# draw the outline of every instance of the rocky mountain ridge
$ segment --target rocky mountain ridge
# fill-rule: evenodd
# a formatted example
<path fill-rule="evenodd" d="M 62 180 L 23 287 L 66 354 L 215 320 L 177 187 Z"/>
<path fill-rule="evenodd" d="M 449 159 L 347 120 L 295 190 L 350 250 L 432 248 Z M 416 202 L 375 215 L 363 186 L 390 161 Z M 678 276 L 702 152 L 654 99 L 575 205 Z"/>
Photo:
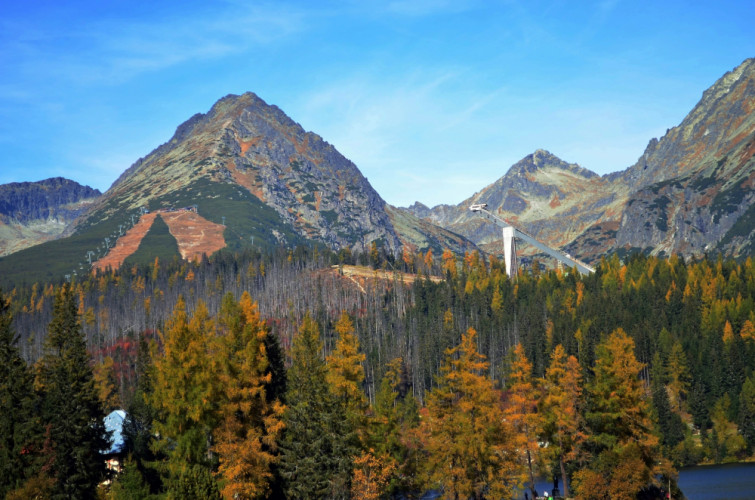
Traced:
<path fill-rule="evenodd" d="M 405 210 L 386 204 L 355 165 L 319 136 L 305 130 L 275 106 L 271 106 L 252 93 L 224 96 L 206 113 L 196 114 L 179 126 L 171 139 L 128 168 L 105 194 L 95 198 L 67 232 L 72 237 L 44 244 L 58 246 L 21 251 L 18 260 L 0 258 L 0 271 L 22 273 L 21 261 L 39 267 L 40 256 L 55 254 L 63 262 L 55 265 L 85 269 L 81 256 L 103 258 L 113 247 L 113 243 L 145 212 L 190 207 L 208 224 L 223 228 L 221 241 L 230 248 L 287 246 L 318 241 L 334 249 L 346 247 L 364 252 L 375 241 L 385 252 L 395 254 L 403 246 L 418 250 L 450 248 L 459 253 L 477 246 L 495 254 L 500 251 L 500 230 L 467 210 L 472 203 L 487 203 L 492 211 L 549 244 L 591 262 L 611 252 L 642 251 L 655 254 L 698 256 L 711 251 L 733 256 L 751 255 L 754 249 L 755 205 L 755 60 L 749 59 L 713 84 L 681 124 L 672 128 L 660 139 L 652 139 L 637 162 L 624 171 L 601 176 L 540 149 L 513 165 L 505 175 L 459 204 L 429 208 L 417 202 Z M 190 230 L 180 236 L 186 245 L 192 245 Z"/>
<path fill-rule="evenodd" d="M 755 59 L 749 59 L 722 77 L 704 92 L 700 101 L 678 126 L 671 128 L 661 139 L 652 139 L 638 161 L 624 171 L 602 176 L 568 163 L 541 149 L 512 166 L 505 175 L 458 205 L 439 205 L 432 208 L 417 203 L 403 210 L 461 234 L 491 252 L 500 252 L 499 229 L 468 211 L 472 203 L 487 203 L 491 211 L 517 225 L 549 244 L 591 261 L 611 252 L 642 251 L 653 254 L 700 256 L 706 252 L 717 252 L 736 257 L 753 253 L 755 159 Z"/>
<path fill-rule="evenodd" d="M 240 96 L 230 95 L 219 100 L 207 114 L 197 114 L 179 127 L 171 140 L 137 162 L 122 175 L 105 194 L 99 205 L 105 212 L 94 211 L 100 218 L 121 210 L 132 210 L 158 202 L 200 180 L 246 191 L 262 203 L 274 209 L 282 220 L 303 238 L 321 241 L 332 247 L 360 247 L 378 239 L 393 253 L 401 244 L 385 211 L 385 203 L 355 166 L 318 135 L 305 131 L 278 108 L 267 104 L 254 94 L 247 93 Z M 197 202 L 202 213 L 202 201 Z"/>
<path fill-rule="evenodd" d="M 500 229 L 467 209 L 473 204 L 485 203 L 492 212 L 514 224 L 523 227 L 534 236 L 554 246 L 562 246 L 572 241 L 593 225 L 601 221 L 618 219 L 620 205 L 625 196 L 625 192 L 605 178 L 575 164 L 566 162 L 545 150 L 538 150 L 514 164 L 503 177 L 455 206 L 440 205 L 431 209 L 417 203 L 406 209 L 418 216 L 463 235 L 494 254 L 500 252 Z"/>

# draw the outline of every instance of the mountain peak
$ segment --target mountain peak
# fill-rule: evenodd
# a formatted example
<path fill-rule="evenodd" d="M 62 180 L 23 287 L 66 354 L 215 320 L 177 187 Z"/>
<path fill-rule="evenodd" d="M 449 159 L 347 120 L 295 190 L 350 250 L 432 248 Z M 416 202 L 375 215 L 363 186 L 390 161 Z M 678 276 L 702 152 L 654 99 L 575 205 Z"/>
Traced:
<path fill-rule="evenodd" d="M 531 174 L 541 170 L 550 169 L 556 169 L 570 172 L 585 178 L 597 177 L 597 174 L 574 163 L 569 163 L 546 150 L 542 149 L 538 149 L 531 154 L 526 156 L 521 160 L 512 166 L 506 176 Z"/>
<path fill-rule="evenodd" d="M 198 113 L 179 126 L 171 139 L 131 166 L 108 191 L 102 205 L 114 217 L 116 205 L 120 212 L 148 208 L 199 205 L 200 215 L 207 204 L 206 196 L 223 197 L 219 193 L 233 192 L 252 205 L 262 204 L 276 213 L 280 220 L 299 237 L 323 242 L 334 248 L 363 246 L 374 240 L 382 241 L 388 251 L 395 252 L 401 244 L 385 210 L 385 203 L 354 164 L 318 135 L 308 132 L 276 106 L 268 104 L 254 93 L 248 92 L 240 95 L 229 94 L 216 101 L 207 113 Z M 234 228 L 235 233 L 251 239 L 251 231 L 262 229 L 247 217 L 245 229 Z M 221 223 L 229 208 L 219 208 L 209 219 Z M 272 241 L 285 242 L 277 236 Z"/>

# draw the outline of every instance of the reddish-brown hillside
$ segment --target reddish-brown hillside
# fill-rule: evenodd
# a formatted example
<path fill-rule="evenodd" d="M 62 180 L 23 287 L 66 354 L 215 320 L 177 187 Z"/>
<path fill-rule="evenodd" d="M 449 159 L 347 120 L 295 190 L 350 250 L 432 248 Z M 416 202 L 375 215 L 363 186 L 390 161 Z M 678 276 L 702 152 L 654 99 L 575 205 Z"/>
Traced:
<path fill-rule="evenodd" d="M 223 234 L 224 226 L 209 221 L 193 211 L 185 210 L 168 212 L 159 212 L 160 216 L 166 223 L 172 236 L 176 239 L 181 257 L 187 260 L 200 259 L 203 253 L 209 255 L 226 246 Z M 139 248 L 140 243 L 154 223 L 157 213 L 149 213 L 142 216 L 138 223 L 119 239 L 114 247 L 104 257 L 93 263 L 93 269 L 103 270 L 107 268 L 117 269 L 123 262 Z"/>

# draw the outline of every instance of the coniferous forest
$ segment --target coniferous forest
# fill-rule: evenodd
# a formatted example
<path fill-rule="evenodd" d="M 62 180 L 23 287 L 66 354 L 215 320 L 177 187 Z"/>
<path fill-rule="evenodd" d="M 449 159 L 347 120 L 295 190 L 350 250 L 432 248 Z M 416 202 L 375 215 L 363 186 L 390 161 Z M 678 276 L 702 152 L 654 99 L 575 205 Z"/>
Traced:
<path fill-rule="evenodd" d="M 537 262 L 511 280 L 498 260 L 472 253 L 460 258 L 450 252 L 388 256 L 375 247 L 360 255 L 304 247 L 272 253 L 219 253 L 199 261 L 131 263 L 117 271 L 74 277 L 67 283 L 41 283 L 0 292 L 0 494 L 6 498 L 412 498 L 434 489 L 447 498 L 522 498 L 538 477 L 558 478 L 563 496 L 577 498 L 665 498 L 669 484 L 676 498 L 677 468 L 693 464 L 744 461 L 754 456 L 755 436 L 755 271 L 752 260 L 658 258 L 635 254 L 622 261 L 616 255 L 602 260 L 593 275 L 542 269 Z M 126 409 L 124 462 L 119 474 L 107 470 L 101 452 L 109 447 L 102 417 L 118 408 Z M 346 272 L 353 264 L 368 268 L 361 276 Z"/>

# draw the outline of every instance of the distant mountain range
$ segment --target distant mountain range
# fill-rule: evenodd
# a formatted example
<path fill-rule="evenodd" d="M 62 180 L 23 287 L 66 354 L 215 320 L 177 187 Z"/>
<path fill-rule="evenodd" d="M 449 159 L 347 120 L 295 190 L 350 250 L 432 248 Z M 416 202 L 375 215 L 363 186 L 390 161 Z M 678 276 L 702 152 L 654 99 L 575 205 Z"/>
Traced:
<path fill-rule="evenodd" d="M 500 252 L 499 229 L 468 210 L 472 203 L 487 203 L 491 211 L 528 231 L 543 241 L 591 262 L 613 252 L 640 251 L 656 255 L 700 256 L 707 252 L 739 257 L 752 255 L 755 224 L 755 159 L 755 59 L 748 59 L 705 91 L 700 101 L 678 127 L 670 128 L 661 139 L 652 139 L 640 159 L 625 171 L 602 176 L 564 161 L 541 149 L 514 164 L 505 175 L 458 205 L 440 205 L 432 208 L 416 203 L 404 210 L 462 235 L 491 252 Z"/>
<path fill-rule="evenodd" d="M 267 248 L 317 242 L 336 249 L 368 250 L 374 241 L 386 253 L 396 254 L 403 246 L 418 251 L 450 249 L 458 253 L 478 247 L 497 254 L 500 250 L 499 229 L 468 210 L 471 203 L 487 203 L 490 210 L 546 242 L 590 262 L 612 252 L 642 251 L 650 254 L 697 256 L 709 251 L 737 257 L 753 254 L 755 159 L 755 59 L 749 59 L 717 81 L 679 126 L 672 128 L 660 139 L 652 139 L 637 163 L 624 171 L 601 176 L 540 149 L 512 166 L 504 176 L 458 205 L 395 207 L 386 204 L 355 165 L 319 136 L 304 129 L 278 109 L 251 93 L 223 97 L 205 114 L 197 114 L 179 126 L 171 139 L 129 167 L 104 194 L 63 179 L 0 186 L 0 251 L 8 255 L 0 258 L 0 275 L 9 283 L 89 270 L 90 263 L 101 268 L 156 254 L 190 258 L 222 248 L 239 249 L 252 245 Z M 56 229 L 39 230 L 45 224 Z"/>
<path fill-rule="evenodd" d="M 59 237 L 102 193 L 98 190 L 83 186 L 74 181 L 58 177 L 36 182 L 11 183 L 0 185 L 0 257 Z"/>

